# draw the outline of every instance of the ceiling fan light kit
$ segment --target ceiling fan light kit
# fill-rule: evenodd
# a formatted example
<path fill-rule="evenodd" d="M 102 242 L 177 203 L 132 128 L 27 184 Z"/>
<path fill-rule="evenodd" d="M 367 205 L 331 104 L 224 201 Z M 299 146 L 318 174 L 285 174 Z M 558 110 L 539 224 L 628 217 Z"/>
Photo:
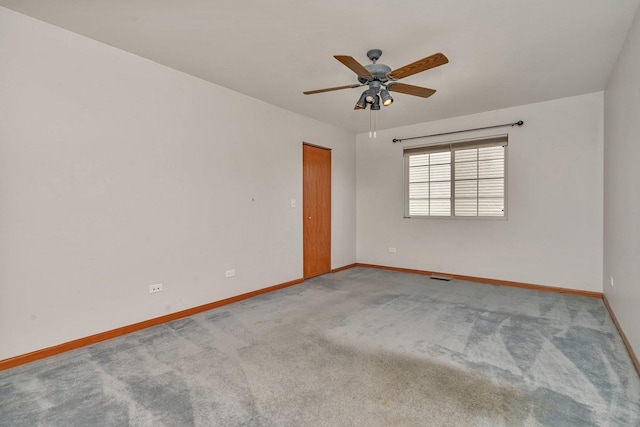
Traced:
<path fill-rule="evenodd" d="M 392 104 L 394 100 L 393 99 L 389 93 L 390 92 L 386 89 L 382 89 L 380 92 L 380 98 L 381 96 L 383 102 L 383 106 L 388 106 Z"/>
<path fill-rule="evenodd" d="M 356 73 L 359 84 L 347 85 L 303 92 L 306 95 L 359 87 L 368 85 L 368 89 L 363 92 L 355 105 L 354 110 L 364 110 L 369 104 L 371 112 L 380 110 L 380 99 L 384 107 L 389 106 L 395 101 L 389 92 L 396 92 L 426 98 L 432 96 L 436 90 L 397 82 L 397 80 L 449 63 L 447 57 L 440 52 L 394 70 L 384 64 L 378 64 L 377 61 L 383 53 L 380 49 L 372 49 L 367 52 L 367 56 L 373 63 L 364 66 L 352 57 L 345 55 L 335 55 L 334 58 Z M 371 127 L 370 136 L 375 137 L 375 128 Z M 374 117 L 370 122 L 375 123 Z"/>
<path fill-rule="evenodd" d="M 354 110 L 365 109 L 367 104 L 366 97 L 367 99 L 367 91 L 363 92 L 359 99 L 354 108 Z"/>

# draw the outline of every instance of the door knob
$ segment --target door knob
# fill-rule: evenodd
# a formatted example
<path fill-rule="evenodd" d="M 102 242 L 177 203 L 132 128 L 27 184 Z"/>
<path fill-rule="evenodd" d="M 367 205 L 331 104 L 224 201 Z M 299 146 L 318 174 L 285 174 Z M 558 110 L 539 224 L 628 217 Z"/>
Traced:
<path fill-rule="evenodd" d="M 311 220 L 311 216 L 310 217 L 309 215 L 308 220 Z"/>

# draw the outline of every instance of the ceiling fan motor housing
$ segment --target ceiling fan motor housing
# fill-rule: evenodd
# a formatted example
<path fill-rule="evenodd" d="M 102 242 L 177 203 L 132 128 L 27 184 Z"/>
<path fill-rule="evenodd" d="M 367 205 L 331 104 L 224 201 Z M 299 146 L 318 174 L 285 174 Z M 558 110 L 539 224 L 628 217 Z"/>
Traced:
<path fill-rule="evenodd" d="M 364 66 L 374 77 L 366 76 L 358 76 L 358 81 L 363 84 L 367 84 L 368 82 L 376 80 L 384 83 L 389 80 L 388 75 L 391 71 L 390 67 L 384 64 L 369 64 Z"/>

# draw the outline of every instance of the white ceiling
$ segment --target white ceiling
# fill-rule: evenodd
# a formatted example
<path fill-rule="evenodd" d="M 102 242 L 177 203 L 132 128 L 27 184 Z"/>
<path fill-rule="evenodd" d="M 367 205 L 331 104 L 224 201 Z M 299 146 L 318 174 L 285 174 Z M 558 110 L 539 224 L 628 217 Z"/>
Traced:
<path fill-rule="evenodd" d="M 437 89 L 437 93 L 427 99 L 396 93 L 394 105 L 382 109 L 378 116 L 378 129 L 429 121 L 603 90 L 639 4 L 640 0 L 327 0 L 321 1 L 265 0 L 0 0 L 0 5 L 130 52 L 294 112 L 356 132 L 369 130 L 369 111 L 352 111 L 362 88 L 305 96 L 302 91 L 356 83 L 355 74 L 332 57 L 336 54 L 349 55 L 367 65 L 366 51 L 375 47 L 384 51 L 380 61 L 394 69 L 437 52 L 443 52 L 450 60 L 449 64 L 406 78 L 401 82 Z"/>

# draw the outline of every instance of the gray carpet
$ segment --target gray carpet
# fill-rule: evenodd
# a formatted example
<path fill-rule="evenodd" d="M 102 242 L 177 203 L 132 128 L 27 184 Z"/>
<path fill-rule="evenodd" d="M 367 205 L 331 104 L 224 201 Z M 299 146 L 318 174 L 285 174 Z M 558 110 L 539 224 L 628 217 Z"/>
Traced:
<path fill-rule="evenodd" d="M 298 285 L 0 373 L 0 426 L 487 426 L 640 426 L 640 380 L 601 300 L 574 296 L 459 281 L 443 282 L 418 275 L 363 268 L 357 268 L 322 276 Z"/>

